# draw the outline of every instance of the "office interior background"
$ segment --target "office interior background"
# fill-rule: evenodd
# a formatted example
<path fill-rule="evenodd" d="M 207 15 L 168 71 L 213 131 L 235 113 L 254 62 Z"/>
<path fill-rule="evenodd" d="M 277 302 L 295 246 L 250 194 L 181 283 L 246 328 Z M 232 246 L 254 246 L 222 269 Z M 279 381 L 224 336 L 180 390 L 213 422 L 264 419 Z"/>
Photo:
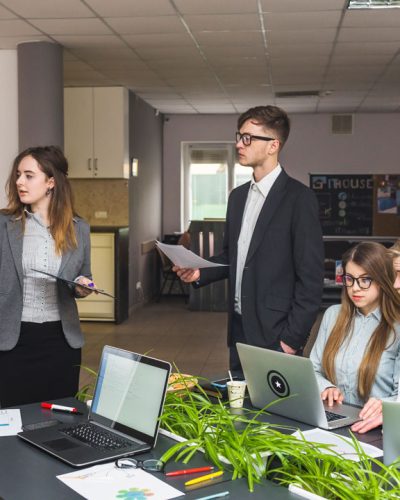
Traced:
<path fill-rule="evenodd" d="M 223 209 L 226 194 L 238 178 L 245 179 L 246 173 L 238 169 L 235 178 L 234 136 L 238 114 L 255 105 L 272 104 L 280 106 L 289 113 L 292 123 L 291 135 L 281 155 L 281 163 L 290 175 L 308 185 L 310 173 L 399 174 L 398 134 L 400 127 L 400 9 L 349 9 L 347 0 L 163 0 L 68 0 L 1 0 L 0 8 L 0 185 L 4 185 L 13 160 L 21 146 L 21 109 L 19 99 L 22 85 L 29 89 L 29 82 L 22 81 L 18 51 L 24 46 L 42 42 L 61 45 L 63 61 L 62 85 L 67 89 L 123 86 L 128 89 L 129 159 L 138 159 L 138 175 L 123 179 L 71 179 L 78 196 L 78 207 L 92 225 L 129 225 L 128 288 L 130 318 L 134 320 L 141 306 L 154 298 L 159 288 L 159 266 L 152 242 L 168 234 L 185 230 L 193 214 L 187 164 L 191 149 L 222 153 L 225 172 L 217 194 L 219 210 Z M 39 128 L 44 117 L 38 113 L 33 127 Z M 95 218 L 99 212 L 111 214 L 109 220 Z M 5 191 L 0 189 L 1 207 L 6 204 Z M 218 330 L 224 330 L 223 320 L 217 319 Z M 64 123 L 62 106 L 57 120 Z M 107 331 L 106 325 L 99 325 L 100 331 Z"/>

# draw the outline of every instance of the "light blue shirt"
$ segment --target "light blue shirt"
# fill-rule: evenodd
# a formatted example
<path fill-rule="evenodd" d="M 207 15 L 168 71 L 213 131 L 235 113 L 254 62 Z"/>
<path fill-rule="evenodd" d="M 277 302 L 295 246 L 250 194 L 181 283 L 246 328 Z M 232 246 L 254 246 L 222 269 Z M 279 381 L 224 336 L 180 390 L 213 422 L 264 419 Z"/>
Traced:
<path fill-rule="evenodd" d="M 355 315 L 353 329 L 351 333 L 342 344 L 337 353 L 335 361 L 336 386 L 341 390 L 344 396 L 344 401 L 362 406 L 366 403 L 358 395 L 358 370 L 372 334 L 379 324 L 381 319 L 381 313 L 379 308 L 365 316 L 357 310 Z M 400 325 L 396 324 L 395 329 L 380 360 L 370 396 L 380 399 L 396 399 L 398 391 L 398 386 L 400 371 Z M 317 375 L 318 384 L 321 392 L 334 384 L 326 378 L 322 368 L 322 356 L 329 336 L 336 322 L 341 305 L 334 305 L 327 309 L 322 320 L 316 341 L 311 352 L 310 357 Z"/>

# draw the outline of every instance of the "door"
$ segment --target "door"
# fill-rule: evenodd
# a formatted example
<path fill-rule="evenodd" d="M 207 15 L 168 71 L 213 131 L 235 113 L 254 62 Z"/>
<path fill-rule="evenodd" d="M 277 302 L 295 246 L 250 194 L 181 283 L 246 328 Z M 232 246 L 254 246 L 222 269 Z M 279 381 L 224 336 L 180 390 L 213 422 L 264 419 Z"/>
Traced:
<path fill-rule="evenodd" d="M 123 177 L 128 178 L 129 174 L 128 139 L 128 93 L 126 89 L 120 87 L 102 88 L 94 88 L 94 176 L 102 178 L 119 178 Z"/>
<path fill-rule="evenodd" d="M 65 153 L 69 163 L 69 176 L 72 178 L 87 178 L 93 176 L 93 88 L 64 88 L 64 131 Z"/>

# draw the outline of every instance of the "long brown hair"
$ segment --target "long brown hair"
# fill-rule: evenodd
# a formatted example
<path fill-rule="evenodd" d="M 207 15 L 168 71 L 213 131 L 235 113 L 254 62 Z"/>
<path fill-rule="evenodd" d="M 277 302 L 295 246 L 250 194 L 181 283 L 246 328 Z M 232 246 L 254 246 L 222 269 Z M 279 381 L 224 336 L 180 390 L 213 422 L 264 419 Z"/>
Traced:
<path fill-rule="evenodd" d="M 358 370 L 358 394 L 365 401 L 369 397 L 383 351 L 387 348 L 390 341 L 395 341 L 392 337 L 395 322 L 400 320 L 400 297 L 393 285 L 395 278 L 392 262 L 384 246 L 374 242 L 361 242 L 346 252 L 343 256 L 343 268 L 345 273 L 348 262 L 353 262 L 364 269 L 367 273 L 380 288 L 379 302 L 381 313 L 381 320 L 370 339 Z M 322 359 L 322 366 L 326 376 L 332 383 L 336 384 L 335 367 L 335 359 L 341 345 L 351 334 L 356 308 L 343 287 L 341 305 L 338 317 L 326 344 Z"/>
<path fill-rule="evenodd" d="M 73 199 L 70 184 L 67 177 L 68 173 L 68 162 L 60 148 L 53 146 L 48 146 L 44 147 L 34 147 L 26 149 L 15 158 L 11 172 L 6 185 L 6 190 L 8 198 L 8 206 L 1 212 L 22 219 L 23 228 L 25 225 L 25 206 L 20 200 L 16 184 L 18 176 L 17 171 L 21 162 L 25 157 L 30 156 L 36 160 L 40 168 L 48 178 L 54 178 L 54 187 L 52 190 L 49 207 L 49 213 L 50 231 L 55 243 L 56 253 L 62 254 L 77 247 L 77 241 L 74 227 L 73 218 L 75 214 L 73 206 Z"/>

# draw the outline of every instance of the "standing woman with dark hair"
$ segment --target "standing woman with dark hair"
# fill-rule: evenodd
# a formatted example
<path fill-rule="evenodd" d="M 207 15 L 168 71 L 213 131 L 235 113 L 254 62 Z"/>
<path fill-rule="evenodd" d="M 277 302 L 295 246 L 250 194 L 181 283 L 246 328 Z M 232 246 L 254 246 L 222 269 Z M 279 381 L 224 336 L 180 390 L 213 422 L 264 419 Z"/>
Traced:
<path fill-rule="evenodd" d="M 392 262 L 385 248 L 377 242 L 361 242 L 343 255 L 343 288 L 341 305 L 335 305 L 328 308 L 324 315 L 318 335 L 310 356 L 316 371 L 322 399 L 327 401 L 330 407 L 335 403 L 345 402 L 364 406 L 359 415 L 361 420 L 352 426 L 352 430 L 361 433 L 366 432 L 382 423 L 382 399 L 395 399 L 397 395 L 400 370 L 400 297 L 393 285 L 395 278 Z"/>
<path fill-rule="evenodd" d="M 83 341 L 75 298 L 89 295 L 90 291 L 82 287 L 70 287 L 58 280 L 39 273 L 34 270 L 47 272 L 87 286 L 91 283 L 90 256 L 90 236 L 88 224 L 74 214 L 71 189 L 67 177 L 69 164 L 60 149 L 55 146 L 30 148 L 17 155 L 7 185 L 8 207 L 0 211 L 0 406 L 4 407 L 71 396 L 78 390 L 79 374 Z"/>

